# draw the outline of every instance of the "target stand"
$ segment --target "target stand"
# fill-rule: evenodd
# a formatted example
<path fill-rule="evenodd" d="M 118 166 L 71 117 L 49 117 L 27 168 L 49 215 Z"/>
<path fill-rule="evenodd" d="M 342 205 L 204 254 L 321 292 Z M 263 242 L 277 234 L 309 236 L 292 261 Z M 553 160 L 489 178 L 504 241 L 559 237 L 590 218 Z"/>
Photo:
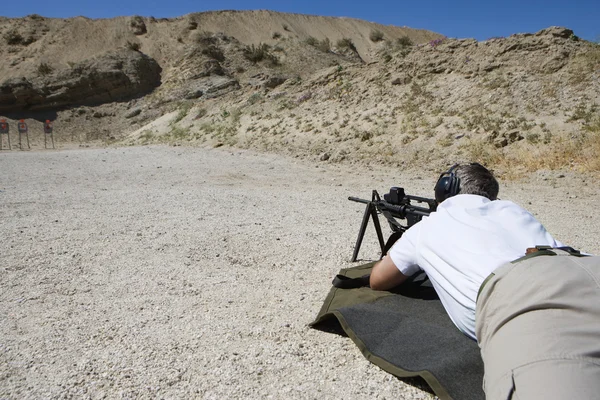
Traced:
<path fill-rule="evenodd" d="M 46 149 L 48 148 L 47 144 L 48 140 L 48 136 L 50 136 L 52 145 L 52 149 L 55 149 L 54 139 L 53 132 L 53 124 L 50 120 L 46 120 L 44 124 L 44 144 Z"/>
<path fill-rule="evenodd" d="M 28 128 L 27 124 L 22 118 L 18 123 L 19 142 L 19 146 L 21 150 L 23 150 L 22 137 L 22 135 L 25 135 L 27 142 L 27 148 L 30 149 L 30 146 L 28 134 Z"/>
<path fill-rule="evenodd" d="M 4 150 L 3 144 L 4 142 L 4 135 L 8 136 L 7 137 L 8 145 L 8 150 L 12 150 L 11 143 L 10 144 L 9 123 L 4 119 L 0 119 L 0 150 Z"/>

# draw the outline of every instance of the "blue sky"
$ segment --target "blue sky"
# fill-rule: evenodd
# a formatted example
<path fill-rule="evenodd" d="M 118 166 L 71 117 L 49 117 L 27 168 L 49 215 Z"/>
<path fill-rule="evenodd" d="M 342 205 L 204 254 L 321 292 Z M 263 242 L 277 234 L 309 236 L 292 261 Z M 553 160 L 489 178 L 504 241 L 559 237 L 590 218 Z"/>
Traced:
<path fill-rule="evenodd" d="M 309 0 L 301 1 L 279 0 L 226 0 L 212 1 L 170 0 L 166 1 L 146 0 L 127 1 L 107 0 L 58 0 L 54 1 L 26 0 L 2 0 L 0 15 L 10 17 L 19 17 L 34 13 L 49 17 L 71 17 L 81 15 L 92 18 L 107 18 L 126 15 L 138 15 L 160 17 L 175 17 L 194 12 L 229 9 L 241 10 L 254 9 L 267 9 L 276 11 L 329 16 L 352 17 L 385 24 L 432 30 L 450 37 L 485 39 L 498 36 L 507 36 L 514 33 L 533 32 L 555 25 L 568 27 L 583 39 L 596 41 L 600 40 L 600 0 L 530 0 L 509 0 L 501 1 L 477 0 L 444 1 L 432 0 L 426 2 L 393 0 L 376 1 L 328 0 Z"/>

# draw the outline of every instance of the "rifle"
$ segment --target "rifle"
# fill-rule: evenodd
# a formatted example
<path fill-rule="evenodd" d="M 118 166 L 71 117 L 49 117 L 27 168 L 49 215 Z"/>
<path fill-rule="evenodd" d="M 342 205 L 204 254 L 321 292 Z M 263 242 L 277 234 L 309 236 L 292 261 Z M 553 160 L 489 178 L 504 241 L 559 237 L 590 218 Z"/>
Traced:
<path fill-rule="evenodd" d="M 385 194 L 383 201 L 376 190 L 372 190 L 372 197 L 371 201 L 354 197 L 349 197 L 348 199 L 355 202 L 366 204 L 366 208 L 363 217 L 358 236 L 351 261 L 356 261 L 361 244 L 370 218 L 372 218 L 375 228 L 382 253 L 381 259 L 391 247 L 402 235 L 407 229 L 418 222 L 424 217 L 435 211 L 437 207 L 437 202 L 433 199 L 410 195 L 407 195 L 402 187 L 392 187 L 389 193 Z M 392 233 L 384 245 L 384 241 L 378 214 L 382 214 L 387 220 L 392 231 Z M 427 207 L 412 205 L 411 200 L 420 203 L 425 203 Z M 406 224 L 402 225 L 397 219 L 406 219 Z"/>

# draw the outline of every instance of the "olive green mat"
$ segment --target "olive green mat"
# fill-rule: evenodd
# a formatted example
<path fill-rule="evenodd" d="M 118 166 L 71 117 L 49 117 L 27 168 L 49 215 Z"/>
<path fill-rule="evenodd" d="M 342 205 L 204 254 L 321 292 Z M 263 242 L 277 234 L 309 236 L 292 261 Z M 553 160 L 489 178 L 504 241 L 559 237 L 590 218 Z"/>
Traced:
<path fill-rule="evenodd" d="M 480 400 L 485 398 L 482 388 L 483 365 L 477 343 L 458 331 L 447 315 L 430 282 L 421 274 L 422 279 L 416 279 L 400 286 L 392 292 L 386 291 L 374 291 L 367 287 L 352 289 L 338 289 L 333 286 L 315 320 L 309 325 L 314 328 L 327 331 L 335 321 L 354 342 L 368 360 L 388 372 L 400 378 L 420 376 L 425 380 L 440 399 L 471 400 Z M 341 270 L 340 274 L 354 279 L 369 273 L 374 262 L 356 267 Z"/>

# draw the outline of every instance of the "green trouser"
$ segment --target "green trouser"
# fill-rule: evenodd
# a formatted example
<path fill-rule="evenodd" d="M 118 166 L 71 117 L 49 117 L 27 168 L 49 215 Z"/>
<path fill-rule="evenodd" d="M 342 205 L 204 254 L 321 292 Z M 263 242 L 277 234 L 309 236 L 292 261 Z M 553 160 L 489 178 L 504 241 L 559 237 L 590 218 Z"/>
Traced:
<path fill-rule="evenodd" d="M 487 399 L 600 399 L 600 257 L 576 257 L 557 249 L 535 256 L 521 259 L 498 268 L 483 287 L 477 300 L 476 315 L 476 332 L 485 368 L 484 389 Z"/>

